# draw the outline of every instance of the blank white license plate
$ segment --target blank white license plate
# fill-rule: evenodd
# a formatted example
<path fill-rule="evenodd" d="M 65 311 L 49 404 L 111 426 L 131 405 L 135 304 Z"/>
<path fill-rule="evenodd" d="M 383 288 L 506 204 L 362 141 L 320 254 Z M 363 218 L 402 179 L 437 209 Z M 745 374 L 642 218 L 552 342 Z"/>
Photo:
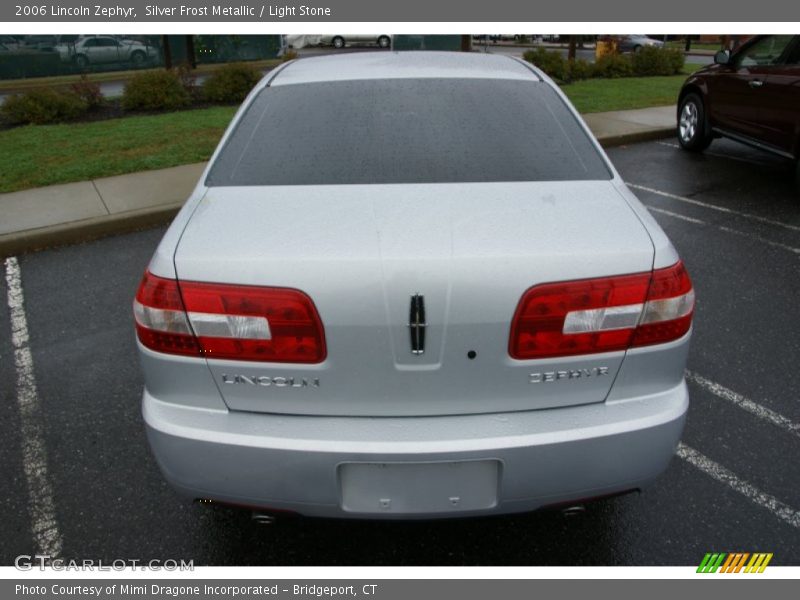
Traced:
<path fill-rule="evenodd" d="M 499 462 L 494 460 L 476 460 L 471 461 L 417 463 L 344 463 L 339 466 L 339 478 L 341 490 L 341 504 L 344 511 L 364 513 L 431 513 L 479 510 L 495 507 L 497 500 Z"/>

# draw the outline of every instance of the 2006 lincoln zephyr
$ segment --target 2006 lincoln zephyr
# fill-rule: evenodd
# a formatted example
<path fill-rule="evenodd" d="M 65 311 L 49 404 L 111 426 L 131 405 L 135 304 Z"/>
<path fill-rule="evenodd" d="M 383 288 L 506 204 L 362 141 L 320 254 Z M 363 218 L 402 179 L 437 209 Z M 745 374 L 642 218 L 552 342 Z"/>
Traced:
<path fill-rule="evenodd" d="M 268 74 L 251 93 L 224 136 L 202 179 L 157 248 L 138 290 L 133 308 L 146 386 L 142 410 L 152 451 L 169 483 L 189 497 L 317 516 L 342 517 L 429 518 L 519 512 L 643 488 L 666 468 L 682 432 L 689 399 L 683 376 L 694 304 L 692 284 L 672 244 L 620 178 L 582 120 L 554 84 L 533 66 L 493 54 L 418 53 L 354 54 L 292 61 Z"/>

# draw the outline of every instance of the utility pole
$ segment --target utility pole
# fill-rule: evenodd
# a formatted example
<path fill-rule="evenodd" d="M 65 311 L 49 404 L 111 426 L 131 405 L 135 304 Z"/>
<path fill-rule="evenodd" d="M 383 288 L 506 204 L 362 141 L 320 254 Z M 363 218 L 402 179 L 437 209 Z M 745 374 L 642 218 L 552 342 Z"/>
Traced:
<path fill-rule="evenodd" d="M 162 35 L 162 42 L 164 58 L 164 67 L 168 70 L 172 68 L 172 56 L 170 44 L 168 35 Z"/>
<path fill-rule="evenodd" d="M 197 69 L 197 63 L 195 53 L 193 35 L 187 35 L 185 39 L 186 43 L 187 63 L 191 65 L 192 69 Z"/>

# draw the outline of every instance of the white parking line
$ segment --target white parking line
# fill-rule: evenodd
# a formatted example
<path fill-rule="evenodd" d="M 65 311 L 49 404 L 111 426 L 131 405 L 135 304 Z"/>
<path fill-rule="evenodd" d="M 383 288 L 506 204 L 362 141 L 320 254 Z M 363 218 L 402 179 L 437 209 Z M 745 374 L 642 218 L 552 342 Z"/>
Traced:
<path fill-rule="evenodd" d="M 730 402 L 763 420 L 771 423 L 800 438 L 800 424 L 792 422 L 790 419 L 781 414 L 751 400 L 733 391 L 694 372 L 686 370 L 686 379 L 696 384 L 722 399 Z"/>
<path fill-rule="evenodd" d="M 726 485 L 756 504 L 770 511 L 773 515 L 796 528 L 800 528 L 800 512 L 790 507 L 774 497 L 761 491 L 747 482 L 740 479 L 732 472 L 723 466 L 713 461 L 698 451 L 680 442 L 676 454 L 682 459 L 716 480 Z"/>
<path fill-rule="evenodd" d="M 670 211 L 654 207 L 649 205 L 645 205 L 649 211 L 655 212 L 697 224 L 708 225 L 705 221 L 677 213 Z"/>
<path fill-rule="evenodd" d="M 716 227 L 722 231 L 749 238 L 766 244 L 778 248 L 790 251 L 796 254 L 800 254 L 800 248 L 794 247 L 767 239 L 760 236 L 754 235 L 734 229 L 724 226 L 718 226 Z"/>
<path fill-rule="evenodd" d="M 37 545 L 37 553 L 56 558 L 61 554 L 62 540 L 56 520 L 54 498 L 48 475 L 46 450 L 44 442 L 44 433 L 41 421 L 41 412 L 33 366 L 33 359 L 29 344 L 29 336 L 25 312 L 19 265 L 15 256 L 5 260 L 6 277 L 16 372 L 16 395 L 20 418 L 20 432 L 22 447 L 23 468 L 26 479 L 33 536 Z"/>
<path fill-rule="evenodd" d="M 786 223 L 751 214 L 733 210 L 728 208 L 704 202 L 637 184 L 626 182 L 628 187 L 686 203 L 695 205 L 744 218 L 779 227 L 794 231 L 800 232 L 800 227 Z"/>
<path fill-rule="evenodd" d="M 785 250 L 800 255 L 800 248 L 797 248 L 758 236 L 724 226 L 714 225 L 705 221 L 670 211 L 655 207 L 649 204 L 643 203 L 649 211 L 654 212 L 696 224 L 709 226 L 731 234 L 742 236 L 767 245 Z"/>
<path fill-rule="evenodd" d="M 775 163 L 771 163 L 754 159 L 749 157 L 743 157 L 731 155 L 706 150 L 702 153 L 705 155 L 717 157 L 761 166 L 773 167 Z M 681 149 L 680 145 L 661 141 L 656 142 L 656 144 L 663 146 L 679 149 Z"/>

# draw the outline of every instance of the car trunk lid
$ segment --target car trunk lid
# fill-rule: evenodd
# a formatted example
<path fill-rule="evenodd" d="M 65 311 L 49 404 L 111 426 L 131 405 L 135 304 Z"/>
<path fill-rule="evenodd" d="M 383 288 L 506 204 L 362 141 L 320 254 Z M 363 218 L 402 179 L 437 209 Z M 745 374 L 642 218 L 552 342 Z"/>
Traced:
<path fill-rule="evenodd" d="M 539 283 L 651 271 L 654 247 L 645 228 L 610 181 L 570 182 L 238 187 L 210 187 L 185 229 L 174 258 L 180 280 L 294 288 L 311 296 L 325 328 L 327 358 L 320 364 L 279 364 L 211 359 L 207 361 L 227 405 L 233 410 L 293 414 L 369 416 L 436 415 L 518 411 L 604 401 L 625 352 L 516 361 L 508 353 L 510 324 L 524 291 Z M 571 377 L 556 377 L 559 372 L 576 373 Z"/>

